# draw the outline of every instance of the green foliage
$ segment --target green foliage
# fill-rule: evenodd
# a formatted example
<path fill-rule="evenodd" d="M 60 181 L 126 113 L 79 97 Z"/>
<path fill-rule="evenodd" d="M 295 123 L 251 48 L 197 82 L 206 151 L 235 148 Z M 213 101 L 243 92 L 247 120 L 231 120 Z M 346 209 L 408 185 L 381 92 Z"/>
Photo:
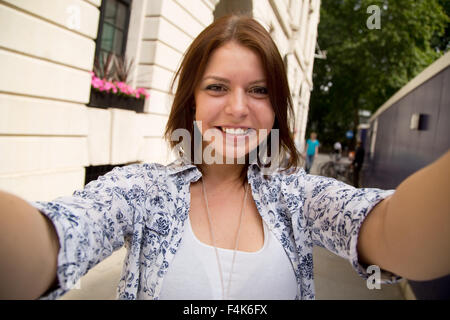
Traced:
<path fill-rule="evenodd" d="M 446 4 L 448 9 L 448 0 L 361 0 L 357 1 L 343 0 L 322 0 L 318 39 L 320 48 L 327 51 L 327 60 L 315 60 L 313 77 L 314 89 L 311 96 L 308 124 L 308 132 L 317 131 L 322 144 L 333 143 L 337 140 L 345 141 L 345 131 L 356 130 L 359 121 L 358 110 L 368 110 L 374 112 L 391 96 L 426 67 L 442 55 L 444 50 L 448 50 L 448 39 L 445 32 L 450 20 L 442 6 Z M 380 29 L 369 29 L 365 22 L 372 15 L 365 10 L 371 5 L 377 5 L 380 9 Z"/>

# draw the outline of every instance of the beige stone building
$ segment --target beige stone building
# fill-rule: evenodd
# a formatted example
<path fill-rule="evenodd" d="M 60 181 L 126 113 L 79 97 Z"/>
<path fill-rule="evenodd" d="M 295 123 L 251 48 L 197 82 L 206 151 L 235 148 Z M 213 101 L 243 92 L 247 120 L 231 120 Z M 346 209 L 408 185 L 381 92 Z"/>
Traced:
<path fill-rule="evenodd" d="M 173 159 L 162 136 L 171 104 L 169 86 L 183 54 L 196 35 L 217 17 L 230 12 L 250 13 L 268 29 L 278 46 L 286 64 L 296 115 L 299 145 L 303 145 L 312 79 L 320 0 L 65 0 L 0 0 L 0 188 L 17 194 L 29 200 L 49 200 L 61 195 L 67 195 L 84 186 L 87 172 L 100 172 L 113 166 L 137 162 L 159 162 L 165 164 Z M 91 88 L 91 75 L 94 59 L 103 52 L 112 52 L 134 59 L 131 85 L 145 88 L 151 93 L 142 113 L 121 109 L 114 105 L 104 109 L 89 107 Z"/>

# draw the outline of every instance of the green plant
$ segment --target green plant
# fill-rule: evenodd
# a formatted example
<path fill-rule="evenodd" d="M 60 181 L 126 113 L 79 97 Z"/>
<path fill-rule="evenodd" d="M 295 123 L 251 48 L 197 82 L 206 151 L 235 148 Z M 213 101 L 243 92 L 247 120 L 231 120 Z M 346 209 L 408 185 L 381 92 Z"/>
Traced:
<path fill-rule="evenodd" d="M 114 54 L 110 52 L 106 53 L 107 52 L 101 52 L 99 56 L 100 58 L 96 57 L 94 61 L 94 72 L 97 77 L 108 81 L 113 81 L 117 79 L 114 79 L 115 75 L 114 66 L 115 55 Z"/>
<path fill-rule="evenodd" d="M 133 59 L 128 60 L 125 56 L 115 56 L 114 60 L 115 72 L 114 77 L 115 75 L 115 80 L 121 82 L 128 83 L 132 68 L 133 68 L 133 63 L 134 63 Z"/>

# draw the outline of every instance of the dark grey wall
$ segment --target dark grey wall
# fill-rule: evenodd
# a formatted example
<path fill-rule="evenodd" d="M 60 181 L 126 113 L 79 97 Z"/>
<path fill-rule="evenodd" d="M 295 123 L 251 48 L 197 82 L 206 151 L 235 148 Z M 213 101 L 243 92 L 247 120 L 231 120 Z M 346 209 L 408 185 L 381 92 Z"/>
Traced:
<path fill-rule="evenodd" d="M 396 188 L 406 177 L 435 160 L 450 148 L 450 68 L 446 68 L 401 99 L 389 108 L 379 115 L 374 157 L 370 159 L 369 155 L 371 138 L 366 139 L 366 163 L 364 169 L 363 186 L 386 188 Z M 420 113 L 428 115 L 427 130 L 409 130 L 412 113 Z M 373 129 L 373 121 L 370 128 Z"/>
<path fill-rule="evenodd" d="M 370 136 L 366 140 L 366 162 L 363 168 L 363 186 L 368 187 L 376 187 L 384 189 L 394 189 L 407 177 L 435 160 L 450 149 L 450 69 L 448 67 L 418 87 L 379 115 L 374 157 L 370 159 L 369 154 L 371 141 Z M 431 281 L 422 282 L 408 281 L 418 299 L 450 299 L 450 275 L 445 277 Z M 426 130 L 409 130 L 412 113 L 422 113 L 427 115 Z M 372 131 L 374 123 L 370 124 Z"/>

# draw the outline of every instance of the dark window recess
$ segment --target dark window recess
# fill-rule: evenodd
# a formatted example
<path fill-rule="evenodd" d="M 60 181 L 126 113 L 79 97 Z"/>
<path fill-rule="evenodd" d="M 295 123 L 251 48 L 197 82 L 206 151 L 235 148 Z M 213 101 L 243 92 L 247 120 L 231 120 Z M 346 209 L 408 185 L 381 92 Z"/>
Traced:
<path fill-rule="evenodd" d="M 428 114 L 420 114 L 419 119 L 418 130 L 421 131 L 429 130 L 430 129 L 429 126 L 430 118 Z"/>
<path fill-rule="evenodd" d="M 423 114 L 415 113 L 411 115 L 410 129 L 413 130 L 424 131 L 429 130 L 430 116 L 427 114 Z"/>
<path fill-rule="evenodd" d="M 98 179 L 98 177 L 102 176 L 114 169 L 116 167 L 121 167 L 129 164 L 121 164 L 119 165 L 104 165 L 92 166 L 86 167 L 85 174 L 85 185 L 94 180 Z"/>

